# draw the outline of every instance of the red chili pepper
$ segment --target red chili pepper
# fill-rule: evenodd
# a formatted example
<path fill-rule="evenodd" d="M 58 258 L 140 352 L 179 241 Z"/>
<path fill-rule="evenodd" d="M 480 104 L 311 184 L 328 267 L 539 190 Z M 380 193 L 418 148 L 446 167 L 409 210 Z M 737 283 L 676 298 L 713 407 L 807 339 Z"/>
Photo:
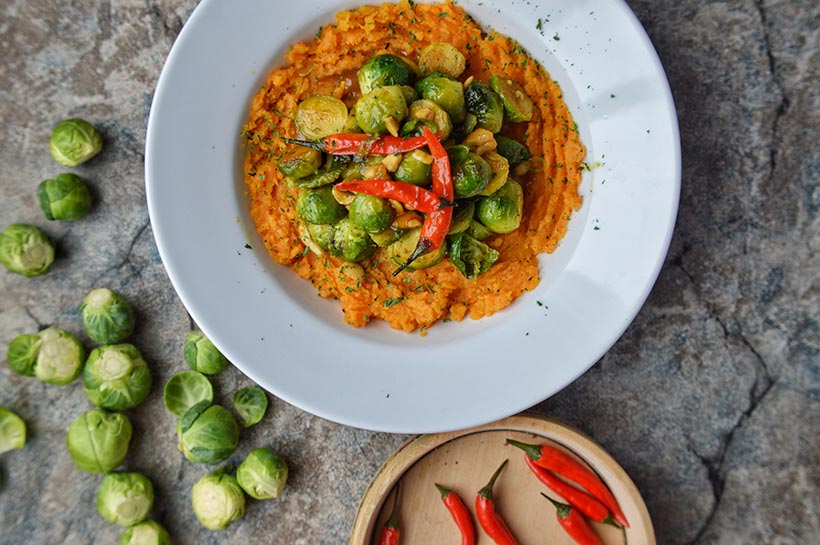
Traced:
<path fill-rule="evenodd" d="M 452 491 L 438 484 L 434 484 L 441 494 L 443 503 L 447 508 L 456 524 L 461 532 L 462 538 L 462 545 L 475 545 L 475 529 L 469 512 L 460 497 Z"/>
<path fill-rule="evenodd" d="M 600 539 L 579 512 L 569 505 L 554 501 L 552 498 L 542 493 L 541 495 L 547 499 L 556 507 L 557 511 L 556 515 L 559 523 L 567 533 L 576 542 L 581 545 L 603 545 Z"/>
<path fill-rule="evenodd" d="M 556 493 L 565 499 L 571 506 L 579 511 L 588 518 L 596 522 L 608 524 L 620 528 L 613 518 L 609 511 L 603 504 L 593 497 L 579 489 L 567 483 L 546 470 L 536 465 L 529 456 L 525 455 L 524 458 L 529 468 L 540 481 Z"/>
<path fill-rule="evenodd" d="M 397 484 L 395 492 L 393 505 L 391 513 L 381 532 L 379 540 L 379 545 L 399 545 L 400 531 L 397 515 L 397 511 L 399 495 L 399 484 Z"/>
<path fill-rule="evenodd" d="M 385 136 L 375 139 L 370 135 L 358 133 L 342 133 L 328 136 L 317 141 L 311 141 L 283 138 L 285 142 L 310 148 L 334 155 L 357 155 L 361 156 L 372 155 L 387 155 L 410 152 L 428 145 L 427 141 L 424 136 L 404 137 Z"/>
<path fill-rule="evenodd" d="M 509 460 L 505 460 L 493 475 L 487 485 L 479 491 L 476 497 L 476 511 L 478 520 L 481 526 L 490 538 L 498 545 L 519 545 L 504 521 L 496 511 L 493 499 L 493 486 L 495 481 L 506 464 Z"/>
<path fill-rule="evenodd" d="M 335 187 L 339 190 L 356 192 L 399 201 L 421 212 L 434 212 L 453 205 L 430 191 L 418 186 L 404 182 L 398 182 L 390 180 L 355 180 L 339 182 Z"/>
<path fill-rule="evenodd" d="M 628 521 L 618 505 L 617 501 L 603 482 L 593 473 L 563 451 L 548 445 L 531 445 L 508 439 L 507 443 L 515 446 L 525 451 L 531 460 L 541 467 L 554 472 L 583 487 L 608 508 L 616 521 L 626 528 L 629 528 Z"/>

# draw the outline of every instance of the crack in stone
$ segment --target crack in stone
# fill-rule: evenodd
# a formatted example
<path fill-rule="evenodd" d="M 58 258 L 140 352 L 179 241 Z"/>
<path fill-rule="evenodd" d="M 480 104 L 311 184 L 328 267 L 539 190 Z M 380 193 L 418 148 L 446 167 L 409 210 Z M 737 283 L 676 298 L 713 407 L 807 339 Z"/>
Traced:
<path fill-rule="evenodd" d="M 127 265 L 131 266 L 131 274 L 135 276 L 139 276 L 142 269 L 136 267 L 130 263 L 130 258 L 136 244 L 150 224 L 150 221 L 146 220 L 140 227 L 132 237 L 123 255 L 123 258 L 117 263 L 111 266 L 106 269 L 92 280 L 91 285 L 97 285 L 98 281 L 112 271 L 121 269 Z"/>
<path fill-rule="evenodd" d="M 182 22 L 179 17 L 175 16 L 171 17 L 167 17 L 157 3 L 153 2 L 148 5 L 148 8 L 153 16 L 158 20 L 166 34 L 172 39 L 176 37 L 182 28 Z M 171 19 L 171 23 L 169 23 L 169 19 Z"/>
<path fill-rule="evenodd" d="M 23 306 L 23 310 L 28 316 L 37 326 L 39 331 L 46 329 L 53 324 L 47 324 L 40 321 L 31 311 L 28 306 Z"/>

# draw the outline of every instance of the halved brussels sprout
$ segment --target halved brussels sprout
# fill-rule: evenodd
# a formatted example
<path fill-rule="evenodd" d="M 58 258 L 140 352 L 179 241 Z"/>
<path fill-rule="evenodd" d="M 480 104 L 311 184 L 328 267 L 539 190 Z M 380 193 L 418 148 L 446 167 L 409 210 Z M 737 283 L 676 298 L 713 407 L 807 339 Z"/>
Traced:
<path fill-rule="evenodd" d="M 508 160 L 510 167 L 514 167 L 531 157 L 530 152 L 527 147 L 519 142 L 501 134 L 495 136 L 497 144 L 496 152 Z"/>
<path fill-rule="evenodd" d="M 400 239 L 406 231 L 393 224 L 391 226 L 379 233 L 370 233 L 371 239 L 380 247 L 386 247 Z"/>
<path fill-rule="evenodd" d="M 479 194 L 486 188 L 490 181 L 492 175 L 492 171 L 489 164 L 482 158 L 474 153 L 470 152 L 464 160 L 459 162 L 453 166 L 452 175 L 456 198 L 468 198 Z"/>
<path fill-rule="evenodd" d="M 427 185 L 431 182 L 432 164 L 432 157 L 428 154 L 420 150 L 416 150 L 412 152 L 404 154 L 401 162 L 398 168 L 394 174 L 396 180 L 421 186 Z"/>
<path fill-rule="evenodd" d="M 423 135 L 423 127 L 426 126 L 435 134 L 438 129 L 434 122 L 423 119 L 410 119 L 400 128 L 400 136 L 404 137 L 421 136 Z"/>
<path fill-rule="evenodd" d="M 0 234 L 0 263 L 9 271 L 28 277 L 38 276 L 46 273 L 53 262 L 55 253 L 53 244 L 45 234 L 35 226 L 17 223 L 7 226 Z"/>
<path fill-rule="evenodd" d="M 396 122 L 400 123 L 408 116 L 408 107 L 402 89 L 398 86 L 387 86 L 376 88 L 361 97 L 356 104 L 356 117 L 359 125 L 366 134 L 383 134 L 388 132 L 385 123 L 386 118 L 392 117 Z"/>
<path fill-rule="evenodd" d="M 454 214 L 448 234 L 449 235 L 459 234 L 468 230 L 473 219 L 475 208 L 474 202 L 470 201 L 457 201 L 457 203 Z"/>
<path fill-rule="evenodd" d="M 177 425 L 177 432 L 179 439 L 179 447 L 188 460 L 197 463 L 212 465 L 227 459 L 235 450 L 238 444 L 239 434 L 239 427 L 233 415 L 226 409 L 219 405 L 212 405 L 206 400 L 196 404 L 187 411 Z"/>
<path fill-rule="evenodd" d="M 192 505 L 195 515 L 203 526 L 211 530 L 223 530 L 236 520 L 240 519 L 244 516 L 246 499 L 244 493 L 235 478 L 229 474 L 230 468 L 225 467 L 203 477 L 195 483 L 192 489 Z"/>
<path fill-rule="evenodd" d="M 485 272 L 498 260 L 499 254 L 496 250 L 477 240 L 465 233 L 459 233 L 449 239 L 449 258 L 456 268 L 468 279 L 473 279 Z"/>
<path fill-rule="evenodd" d="M 44 382 L 61 386 L 66 385 L 74 381 L 81 374 L 86 357 L 85 349 L 78 339 L 69 333 L 61 329 L 52 327 L 42 331 L 38 335 L 40 342 L 34 371 L 37 378 Z"/>
<path fill-rule="evenodd" d="M 385 199 L 361 193 L 357 193 L 349 207 L 349 220 L 369 233 L 378 233 L 383 231 L 389 227 L 393 221 L 395 216 L 395 211 L 388 201 Z"/>
<path fill-rule="evenodd" d="M 520 184 L 509 178 L 506 184 L 491 196 L 481 198 L 476 204 L 476 218 L 492 232 L 503 234 L 515 231 L 520 225 L 523 209 L 523 191 Z"/>
<path fill-rule="evenodd" d="M 137 348 L 130 344 L 119 344 L 95 348 L 90 354 L 83 373 L 83 379 L 86 395 L 93 404 L 106 409 L 121 411 L 136 407 L 146 399 L 150 392 L 152 382 L 151 375 L 146 363 Z"/>
<path fill-rule="evenodd" d="M 118 545 L 172 545 L 170 537 L 165 528 L 158 523 L 152 520 L 146 520 L 126 529 L 120 538 Z"/>
<path fill-rule="evenodd" d="M 345 103 L 334 97 L 322 95 L 315 95 L 306 99 L 299 104 L 294 117 L 294 122 L 299 132 L 308 140 L 315 141 L 325 137 L 343 132 L 348 120 L 348 111 Z"/>
<path fill-rule="evenodd" d="M 494 233 L 478 221 L 474 219 L 470 223 L 469 228 L 467 232 L 471 237 L 477 240 L 482 241 L 490 237 Z"/>
<path fill-rule="evenodd" d="M 96 502 L 97 510 L 101 516 L 110 522 L 123 526 L 129 527 L 139 523 L 146 519 L 154 501 L 154 489 L 150 480 L 142 474 L 134 472 L 110 472 L 104 476 L 98 488 Z"/>
<path fill-rule="evenodd" d="M 446 111 L 454 123 L 460 123 L 465 120 L 466 110 L 463 85 L 460 82 L 442 74 L 433 74 L 416 83 L 416 89 L 424 99 L 433 101 Z"/>
<path fill-rule="evenodd" d="M 490 166 L 492 173 L 492 177 L 488 185 L 480 194 L 484 196 L 491 195 L 505 184 L 508 178 L 510 167 L 508 160 L 494 151 L 490 151 L 485 153 L 482 157 Z"/>
<path fill-rule="evenodd" d="M 99 153 L 103 147 L 102 137 L 95 127 L 86 121 L 78 118 L 61 121 L 53 129 L 49 143 L 49 150 L 55 161 L 63 166 L 74 167 L 88 160 Z"/>
<path fill-rule="evenodd" d="M 421 226 L 408 231 L 402 238 L 389 246 L 387 251 L 388 257 L 392 263 L 398 266 L 403 265 L 415 250 L 418 245 L 421 233 Z M 431 252 L 426 253 L 419 257 L 406 267 L 407 270 L 414 271 L 433 266 L 440 262 L 444 257 L 446 253 L 446 249 L 443 243 L 439 248 Z"/>
<path fill-rule="evenodd" d="M 400 88 L 404 96 L 405 100 L 408 105 L 415 101 L 419 99 L 420 97 L 415 88 L 409 85 L 401 85 Z"/>
<path fill-rule="evenodd" d="M 21 375 L 35 377 L 35 367 L 41 343 L 40 336 L 35 334 L 21 334 L 14 338 L 9 344 L 7 351 L 7 361 L 11 369 L 15 372 Z"/>
<path fill-rule="evenodd" d="M 433 132 L 438 135 L 444 140 L 448 138 L 452 132 L 453 128 L 452 121 L 449 114 L 440 106 L 431 100 L 422 99 L 410 104 L 408 116 L 411 120 L 416 119 L 429 122 L 433 124 L 435 128 Z M 420 134 L 420 129 L 419 127 L 417 133 Z"/>
<path fill-rule="evenodd" d="M 80 177 L 70 173 L 63 173 L 40 183 L 37 191 L 39 204 L 47 220 L 56 220 L 73 221 L 84 217 L 92 207 L 92 197 L 87 185 Z"/>
<path fill-rule="evenodd" d="M 435 43 L 427 46 L 421 51 L 419 59 L 419 68 L 424 75 L 428 75 L 434 73 L 440 73 L 445 74 L 454 78 L 458 78 L 464 71 L 466 67 L 466 58 L 457 48 L 448 43 Z"/>
<path fill-rule="evenodd" d="M 321 249 L 325 251 L 328 251 L 332 242 L 334 229 L 334 225 L 312 224 L 306 224 L 307 226 L 308 233 L 312 241 Z"/>
<path fill-rule="evenodd" d="M 496 92 L 500 97 L 507 117 L 510 121 L 519 122 L 530 121 L 532 117 L 534 109 L 534 105 L 524 89 L 517 83 L 510 79 L 503 78 L 494 75 L 490 77 L 489 84 L 492 90 Z"/>
<path fill-rule="evenodd" d="M 329 185 L 338 180 L 343 171 L 343 166 L 335 161 L 329 161 L 326 165 L 313 173 L 302 178 L 285 177 L 284 181 L 288 186 L 301 189 L 313 189 Z"/>
<path fill-rule="evenodd" d="M 322 152 L 303 146 L 294 145 L 280 158 L 277 164 L 278 169 L 286 176 L 296 179 L 304 178 L 316 172 L 322 164 Z"/>
<path fill-rule="evenodd" d="M 362 131 L 358 124 L 355 112 L 355 108 L 349 110 L 347 121 L 343 133 L 361 133 Z"/>
<path fill-rule="evenodd" d="M 164 404 L 167 410 L 180 419 L 190 407 L 202 401 L 213 402 L 213 387 L 210 381 L 205 375 L 193 370 L 187 370 L 172 376 L 166 383 L 164 390 Z"/>
<path fill-rule="evenodd" d="M 239 414 L 243 427 L 247 428 L 260 422 L 266 413 L 268 405 L 268 400 L 266 395 L 261 388 L 254 386 L 249 386 L 238 389 L 232 396 L 231 400 L 235 410 Z"/>
<path fill-rule="evenodd" d="M 338 203 L 334 197 L 330 186 L 325 186 L 315 189 L 304 189 L 299 192 L 296 204 L 296 213 L 299 218 L 308 223 L 313 224 L 333 224 L 343 218 L 347 213 L 345 207 Z"/>
<path fill-rule="evenodd" d="M 236 477 L 240 486 L 248 495 L 257 500 L 272 499 L 279 497 L 287 481 L 288 475 L 288 468 L 284 459 L 269 448 L 257 448 L 250 452 L 237 469 Z"/>
<path fill-rule="evenodd" d="M 364 161 L 353 161 L 343 166 L 341 176 L 343 180 L 362 180 L 365 176 L 365 172 L 369 167 L 382 164 L 383 156 L 372 155 L 367 157 Z"/>
<path fill-rule="evenodd" d="M 135 319 L 132 306 L 126 299 L 117 293 L 107 288 L 98 288 L 91 291 L 83 300 L 79 307 L 87 335 L 94 341 L 101 345 L 113 344 L 121 341 L 130 336 L 135 327 Z"/>
<path fill-rule="evenodd" d="M 329 249 L 330 253 L 347 261 L 352 262 L 359 262 L 371 257 L 378 247 L 365 230 L 355 224 L 348 218 L 344 218 L 335 225 L 333 239 Z"/>
<path fill-rule="evenodd" d="M 109 413 L 101 409 L 93 409 L 78 416 L 70 425 L 67 435 L 67 449 L 74 462 L 80 469 L 92 473 L 104 473 L 110 471 L 121 464 L 127 453 L 132 433 L 132 426 L 127 417 L 119 413 Z"/>
<path fill-rule="evenodd" d="M 358 71 L 357 77 L 362 95 L 366 95 L 376 88 L 386 86 L 396 86 L 409 85 L 411 82 L 411 72 L 410 68 L 406 62 L 398 56 L 389 54 L 383 54 L 375 57 L 366 62 Z"/>
<path fill-rule="evenodd" d="M 26 426 L 24 421 L 16 414 L 7 408 L 0 406 L 0 454 L 16 449 L 22 448 L 25 444 L 26 440 Z"/>
<path fill-rule="evenodd" d="M 227 359 L 201 331 L 192 331 L 187 334 L 183 348 L 184 359 L 191 369 L 207 375 L 215 375 L 221 372 L 230 363 Z"/>
<path fill-rule="evenodd" d="M 502 127 L 504 115 L 504 107 L 501 98 L 491 89 L 486 84 L 477 81 L 470 84 L 465 91 L 465 101 L 467 111 L 476 116 L 477 127 L 487 129 L 494 133 L 499 132 Z"/>
<path fill-rule="evenodd" d="M 466 160 L 470 153 L 470 149 L 468 146 L 461 144 L 457 145 L 453 145 L 446 148 L 450 162 L 453 167 L 458 164 L 462 163 Z"/>

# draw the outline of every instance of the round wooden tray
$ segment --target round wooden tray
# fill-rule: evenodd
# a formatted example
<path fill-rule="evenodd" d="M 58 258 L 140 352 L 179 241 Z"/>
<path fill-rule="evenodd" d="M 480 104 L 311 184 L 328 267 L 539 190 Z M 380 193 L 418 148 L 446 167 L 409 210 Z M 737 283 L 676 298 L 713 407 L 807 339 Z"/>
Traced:
<path fill-rule="evenodd" d="M 648 511 L 636 487 L 624 470 L 597 444 L 579 432 L 557 421 L 533 416 L 514 416 L 487 425 L 455 432 L 418 436 L 409 440 L 390 456 L 377 473 L 364 494 L 352 526 L 350 545 L 377 545 L 377 537 L 391 510 L 395 485 L 400 479 L 399 518 L 402 545 L 461 544 L 460 534 L 443 504 L 434 483 L 439 483 L 458 493 L 472 514 L 476 525 L 477 545 L 494 545 L 492 541 L 476 524 L 474 504 L 476 492 L 485 485 L 494 471 L 507 458 L 509 462 L 495 484 L 494 497 L 497 507 L 521 545 L 573 545 L 573 541 L 558 524 L 554 507 L 539 494 L 544 491 L 555 499 L 562 499 L 536 480 L 526 465 L 521 450 L 505 444 L 507 438 L 532 443 L 548 443 L 561 448 L 591 468 L 607 484 L 631 525 L 625 532 L 603 524 L 591 523 L 605 545 L 655 545 L 656 541 Z"/>

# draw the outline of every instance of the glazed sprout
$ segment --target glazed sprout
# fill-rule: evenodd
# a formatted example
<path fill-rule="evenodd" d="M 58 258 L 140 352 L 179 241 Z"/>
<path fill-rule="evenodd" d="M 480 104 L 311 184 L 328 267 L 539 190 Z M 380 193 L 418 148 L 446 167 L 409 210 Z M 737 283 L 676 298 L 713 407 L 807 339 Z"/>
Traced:
<path fill-rule="evenodd" d="M 92 158 L 102 150 L 102 137 L 93 125 L 81 119 L 75 118 L 63 121 L 57 124 L 53 130 L 50 138 L 49 147 L 50 152 L 55 161 L 61 165 L 69 167 L 74 167 Z"/>
<path fill-rule="evenodd" d="M 459 234 L 468 230 L 473 219 L 475 207 L 474 201 L 457 201 L 456 207 L 454 210 L 454 214 L 448 234 L 449 235 Z"/>
<path fill-rule="evenodd" d="M 307 147 L 294 145 L 290 147 L 286 153 L 280 158 L 277 165 L 279 170 L 286 176 L 296 179 L 304 178 L 316 172 L 322 164 L 322 152 Z"/>
<path fill-rule="evenodd" d="M 110 522 L 127 527 L 140 523 L 146 519 L 154 501 L 154 489 L 150 480 L 142 474 L 134 472 L 110 472 L 104 476 L 98 488 L 96 502 L 97 509 L 101 516 Z"/>
<path fill-rule="evenodd" d="M 386 247 L 400 239 L 406 231 L 398 227 L 394 224 L 390 224 L 392 225 L 380 233 L 371 233 L 369 234 L 372 240 L 380 247 Z"/>
<path fill-rule="evenodd" d="M 165 528 L 158 523 L 152 520 L 146 520 L 126 529 L 120 538 L 118 545 L 171 545 L 171 540 L 169 535 Z"/>
<path fill-rule="evenodd" d="M 466 67 L 466 58 L 457 48 L 450 44 L 446 43 L 435 43 L 427 46 L 421 51 L 419 59 L 419 68 L 424 75 L 436 73 L 441 73 L 457 79 L 463 73 Z"/>
<path fill-rule="evenodd" d="M 429 184 L 431 180 L 432 165 L 433 159 L 429 154 L 421 150 L 416 150 L 410 153 L 404 154 L 402 160 L 394 174 L 395 180 L 422 186 Z"/>
<path fill-rule="evenodd" d="M 26 439 L 26 426 L 24 421 L 16 414 L 7 408 L 0 406 L 0 454 L 16 449 L 20 449 L 25 445 Z"/>
<path fill-rule="evenodd" d="M 95 348 L 90 354 L 83 372 L 83 380 L 86 395 L 93 404 L 102 408 L 119 411 L 134 408 L 145 400 L 150 392 L 152 381 L 147 365 L 136 347 L 128 343 Z"/>
<path fill-rule="evenodd" d="M 507 117 L 510 121 L 519 122 L 530 121 L 532 117 L 534 109 L 534 104 L 520 85 L 512 80 L 500 77 L 495 75 L 490 77 L 489 84 L 492 90 L 496 92 L 500 97 Z"/>
<path fill-rule="evenodd" d="M 57 220 L 72 221 L 77 220 L 85 216 L 92 207 L 92 197 L 87 185 L 80 177 L 70 173 L 64 173 L 39 183 L 37 193 L 40 206 L 47 220 Z"/>
<path fill-rule="evenodd" d="M 460 123 L 464 121 L 466 113 L 464 90 L 463 85 L 458 81 L 442 74 L 433 74 L 416 83 L 416 89 L 424 99 L 432 101 L 437 104 L 447 112 L 454 123 Z"/>
<path fill-rule="evenodd" d="M 515 140 L 500 134 L 496 136 L 497 147 L 496 152 L 508 160 L 510 167 L 514 167 L 526 160 L 530 158 L 531 155 L 527 147 Z"/>
<path fill-rule="evenodd" d="M 348 113 L 346 105 L 340 100 L 334 97 L 322 95 L 315 95 L 306 99 L 299 104 L 294 117 L 294 122 L 299 132 L 308 140 L 314 141 L 332 135 L 342 133 L 347 123 Z"/>
<path fill-rule="evenodd" d="M 384 54 L 375 57 L 366 62 L 359 70 L 357 74 L 360 90 L 362 95 L 366 95 L 376 88 L 386 86 L 398 86 L 409 85 L 411 82 L 411 69 L 405 61 L 397 56 L 389 54 Z"/>
<path fill-rule="evenodd" d="M 404 137 L 419 136 L 423 136 L 423 127 L 426 126 L 434 133 L 436 133 L 438 129 L 434 122 L 424 119 L 411 119 L 403 124 L 400 130 L 400 136 Z"/>
<path fill-rule="evenodd" d="M 288 186 L 301 189 L 313 189 L 329 185 L 336 181 L 341 175 L 343 171 L 343 167 L 334 161 L 330 161 L 325 165 L 315 172 L 302 178 L 285 177 L 284 181 Z"/>
<path fill-rule="evenodd" d="M 288 467 L 283 458 L 268 448 L 257 448 L 250 452 L 237 469 L 236 478 L 240 486 L 248 495 L 257 500 L 272 499 L 279 497 L 287 481 L 288 473 Z"/>
<path fill-rule="evenodd" d="M 491 166 L 481 157 L 475 153 L 469 152 L 464 160 L 457 163 L 453 168 L 452 175 L 456 198 L 468 198 L 479 194 L 486 188 L 490 181 L 492 174 Z"/>
<path fill-rule="evenodd" d="M 184 344 L 184 359 L 192 370 L 208 375 L 215 375 L 219 373 L 228 365 L 228 361 L 224 356 L 202 332 L 198 331 L 191 331 L 186 337 Z"/>
<path fill-rule="evenodd" d="M 451 261 L 458 270 L 468 279 L 473 279 L 485 272 L 498 260 L 499 254 L 496 250 L 477 240 L 465 233 L 460 233 L 450 238 L 449 249 L 449 256 Z"/>
<path fill-rule="evenodd" d="M 484 197 L 477 202 L 476 209 L 477 219 L 492 232 L 503 234 L 512 232 L 518 228 L 521 221 L 523 206 L 523 191 L 520 185 L 510 178 L 505 185 L 489 197 Z"/>
<path fill-rule="evenodd" d="M 245 496 L 236 479 L 229 474 L 230 468 L 222 468 L 197 480 L 192 489 L 192 504 L 194 512 L 201 524 L 205 527 L 212 530 L 222 530 L 226 528 L 233 522 L 243 517 L 245 512 Z"/>
<path fill-rule="evenodd" d="M 377 246 L 365 230 L 353 223 L 349 218 L 345 218 L 335 225 L 333 237 L 329 250 L 331 254 L 350 262 L 359 262 L 371 257 L 377 248 Z"/>
<path fill-rule="evenodd" d="M 213 387 L 210 381 L 205 375 L 193 370 L 187 370 L 172 376 L 166 383 L 164 390 L 164 405 L 169 412 L 180 418 L 194 405 L 202 401 L 206 401 L 210 404 L 213 400 Z"/>
<path fill-rule="evenodd" d="M 70 455 L 77 466 L 81 469 L 90 473 L 104 473 L 112 470 L 123 462 L 127 452 L 132 433 L 132 426 L 127 417 L 119 413 L 110 413 L 100 409 L 93 409 L 78 416 L 70 425 L 67 435 L 67 447 Z"/>
<path fill-rule="evenodd" d="M 388 257 L 393 264 L 400 266 L 404 264 L 417 247 L 421 232 L 421 226 L 410 230 L 397 241 L 390 245 L 387 251 Z M 444 257 L 446 253 L 445 245 L 441 245 L 439 248 L 431 252 L 424 254 L 413 261 L 413 262 L 405 268 L 410 271 L 414 271 L 426 268 L 434 265 L 440 262 Z"/>
<path fill-rule="evenodd" d="M 28 277 L 38 276 L 46 273 L 54 260 L 55 252 L 54 245 L 42 231 L 35 226 L 17 223 L 7 226 L 0 234 L 0 262 L 9 271 Z"/>
<path fill-rule="evenodd" d="M 388 228 L 394 220 L 395 214 L 394 209 L 386 199 L 361 193 L 357 193 L 349 207 L 349 220 L 369 233 L 376 233 L 381 232 Z"/>
<path fill-rule="evenodd" d="M 388 132 L 385 122 L 388 118 L 393 118 L 397 123 L 401 123 L 408 115 L 408 107 L 402 89 L 397 86 L 387 86 L 376 88 L 361 97 L 355 105 L 357 121 L 364 132 L 370 134 L 384 134 Z"/>
<path fill-rule="evenodd" d="M 267 410 L 268 404 L 268 400 L 263 390 L 255 386 L 249 386 L 238 389 L 233 395 L 231 399 L 233 406 L 240 418 L 242 425 L 246 428 L 256 424 L 262 420 Z"/>
<path fill-rule="evenodd" d="M 401 85 L 400 88 L 402 92 L 406 102 L 408 105 L 415 101 L 419 99 L 420 97 L 415 88 L 409 85 Z"/>
<path fill-rule="evenodd" d="M 39 344 L 34 371 L 36 377 L 43 382 L 61 386 L 66 385 L 74 381 L 82 372 L 83 364 L 86 360 L 86 353 L 85 349 L 78 339 L 69 333 L 61 329 L 53 327 L 42 331 L 38 334 Z"/>
<path fill-rule="evenodd" d="M 320 250 L 328 251 L 332 242 L 334 229 L 333 225 L 311 224 L 307 224 L 307 231 L 311 241 L 317 245 Z M 321 256 L 321 252 L 314 252 Z"/>
<path fill-rule="evenodd" d="M 479 241 L 482 241 L 490 237 L 494 233 L 478 221 L 474 219 L 470 223 L 469 228 L 467 232 L 471 237 Z"/>
<path fill-rule="evenodd" d="M 97 343 L 104 345 L 117 343 L 131 335 L 135 326 L 135 319 L 132 306 L 126 299 L 117 293 L 107 288 L 98 288 L 89 292 L 79 306 L 87 336 Z"/>
<path fill-rule="evenodd" d="M 15 372 L 21 375 L 35 377 L 35 367 L 41 343 L 40 336 L 35 334 L 21 334 L 14 338 L 9 344 L 7 351 L 7 361 L 11 369 Z"/>
<path fill-rule="evenodd" d="M 491 180 L 485 188 L 480 194 L 486 196 L 491 195 L 505 184 L 508 178 L 510 167 L 508 160 L 501 155 L 494 151 L 489 151 L 483 154 L 482 158 L 487 162 L 490 167 L 492 174 Z"/>
<path fill-rule="evenodd" d="M 362 131 L 358 124 L 355 113 L 355 109 L 350 109 L 347 120 L 344 129 L 343 133 L 361 133 Z"/>
<path fill-rule="evenodd" d="M 204 400 L 192 406 L 183 416 L 177 425 L 177 433 L 180 441 L 179 448 L 191 462 L 211 465 L 221 462 L 230 456 L 238 446 L 239 428 L 233 415 L 226 409 L 219 405 L 210 405 L 210 401 Z"/>
<path fill-rule="evenodd" d="M 432 123 L 435 128 L 433 132 L 441 136 L 442 140 L 447 139 L 452 132 L 453 128 L 452 121 L 449 114 L 440 106 L 432 100 L 422 99 L 411 104 L 409 108 L 408 118 L 412 120 L 416 119 Z M 414 132 L 407 135 L 417 135 L 422 134 L 420 126 L 417 130 L 414 127 Z"/>
<path fill-rule="evenodd" d="M 476 127 L 487 129 L 494 133 L 498 133 L 501 130 L 504 116 L 504 107 L 501 98 L 488 86 L 481 82 L 474 82 L 469 85 L 465 91 L 465 101 L 467 111 L 476 117 Z"/>
<path fill-rule="evenodd" d="M 345 207 L 338 203 L 334 197 L 331 186 L 327 186 L 315 189 L 304 189 L 299 192 L 296 203 L 296 213 L 299 218 L 308 223 L 317 224 L 331 224 L 335 223 L 344 217 L 347 213 Z"/>

